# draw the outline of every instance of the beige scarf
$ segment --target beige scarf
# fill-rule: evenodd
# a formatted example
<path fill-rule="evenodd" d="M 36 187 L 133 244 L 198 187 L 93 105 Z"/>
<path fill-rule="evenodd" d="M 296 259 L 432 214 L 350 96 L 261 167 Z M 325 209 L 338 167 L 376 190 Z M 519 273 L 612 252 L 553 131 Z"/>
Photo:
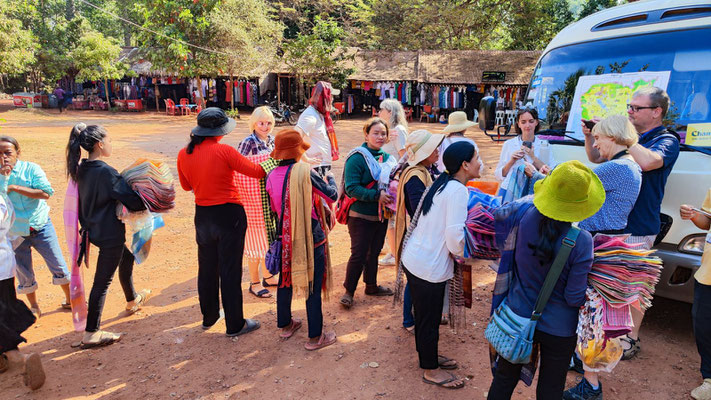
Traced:
<path fill-rule="evenodd" d="M 432 185 L 433 182 L 430 174 L 424 166 L 417 164 L 417 165 L 406 168 L 401 175 L 398 187 L 396 212 L 395 221 L 396 245 L 395 257 L 396 261 L 396 265 L 399 265 L 402 248 L 402 242 L 407 230 L 409 218 L 405 204 L 405 184 L 413 177 L 418 177 L 424 184 L 426 188 Z M 411 205 L 416 208 L 416 204 Z"/>
<path fill-rule="evenodd" d="M 291 254 L 291 273 L 292 287 L 297 295 L 303 295 L 307 297 L 313 291 L 314 269 L 314 246 L 311 225 L 311 214 L 313 201 L 312 196 L 312 187 L 310 175 L 311 168 L 307 163 L 299 162 L 292 167 L 289 179 L 291 223 L 291 239 L 292 243 Z"/>

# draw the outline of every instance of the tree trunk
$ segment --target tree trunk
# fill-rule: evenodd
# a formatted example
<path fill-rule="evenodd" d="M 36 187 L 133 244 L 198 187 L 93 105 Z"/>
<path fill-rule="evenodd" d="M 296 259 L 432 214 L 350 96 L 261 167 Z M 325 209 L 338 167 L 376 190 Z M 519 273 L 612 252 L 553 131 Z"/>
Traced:
<path fill-rule="evenodd" d="M 234 86 L 234 79 L 233 74 L 234 73 L 230 72 L 230 85 L 229 90 L 231 90 L 232 92 L 230 97 L 231 101 L 231 109 L 234 113 L 235 108 L 234 107 L 234 89 L 233 91 Z"/>
<path fill-rule="evenodd" d="M 160 112 L 159 101 L 159 92 L 157 83 L 155 83 L 154 86 L 154 92 L 155 96 L 156 108 L 157 112 Z"/>
<path fill-rule="evenodd" d="M 73 19 L 76 14 L 76 9 L 73 0 L 67 0 L 66 3 L 66 18 L 69 22 Z"/>
<path fill-rule="evenodd" d="M 104 78 L 105 90 L 106 99 L 107 103 L 107 110 L 111 108 L 110 98 L 109 95 L 108 86 L 108 82 L 106 78 Z"/>

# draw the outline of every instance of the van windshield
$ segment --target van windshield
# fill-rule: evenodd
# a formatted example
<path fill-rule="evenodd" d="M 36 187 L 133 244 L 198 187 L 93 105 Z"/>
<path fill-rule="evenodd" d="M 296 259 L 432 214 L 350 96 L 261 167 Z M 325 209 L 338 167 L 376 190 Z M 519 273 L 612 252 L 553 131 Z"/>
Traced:
<path fill-rule="evenodd" d="M 687 124 L 711 122 L 711 41 L 711 28 L 689 30 L 649 34 L 637 36 L 616 38 L 572 45 L 552 50 L 541 59 L 533 75 L 526 99 L 537 108 L 543 129 L 565 129 L 577 82 L 579 76 L 642 71 L 672 71 L 667 89 L 671 102 L 664 124 L 684 134 Z"/>

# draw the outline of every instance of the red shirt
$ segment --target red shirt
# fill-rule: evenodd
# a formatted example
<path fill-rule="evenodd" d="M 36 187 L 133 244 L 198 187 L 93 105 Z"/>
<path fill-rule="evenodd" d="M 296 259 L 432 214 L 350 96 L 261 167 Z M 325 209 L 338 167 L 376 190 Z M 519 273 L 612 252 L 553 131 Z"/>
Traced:
<path fill-rule="evenodd" d="M 231 146 L 219 143 L 223 136 L 206 139 L 203 143 L 196 146 L 191 154 L 187 154 L 185 147 L 180 151 L 177 160 L 179 178 L 182 188 L 187 191 L 193 190 L 195 197 L 195 204 L 202 206 L 210 206 L 228 203 L 242 204 L 240 197 L 240 191 L 235 178 L 237 172 L 256 179 L 265 178 L 265 173 L 261 166 L 250 161 Z"/>

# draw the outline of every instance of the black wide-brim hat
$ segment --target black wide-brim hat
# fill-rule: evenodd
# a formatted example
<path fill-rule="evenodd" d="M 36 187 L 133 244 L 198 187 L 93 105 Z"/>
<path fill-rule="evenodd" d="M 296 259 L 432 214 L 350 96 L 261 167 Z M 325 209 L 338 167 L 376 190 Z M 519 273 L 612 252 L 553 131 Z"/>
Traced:
<path fill-rule="evenodd" d="M 197 120 L 197 126 L 191 130 L 192 135 L 210 137 L 223 136 L 234 130 L 236 126 L 236 121 L 233 119 L 228 117 L 222 109 L 215 107 L 204 108 L 198 115 Z"/>

